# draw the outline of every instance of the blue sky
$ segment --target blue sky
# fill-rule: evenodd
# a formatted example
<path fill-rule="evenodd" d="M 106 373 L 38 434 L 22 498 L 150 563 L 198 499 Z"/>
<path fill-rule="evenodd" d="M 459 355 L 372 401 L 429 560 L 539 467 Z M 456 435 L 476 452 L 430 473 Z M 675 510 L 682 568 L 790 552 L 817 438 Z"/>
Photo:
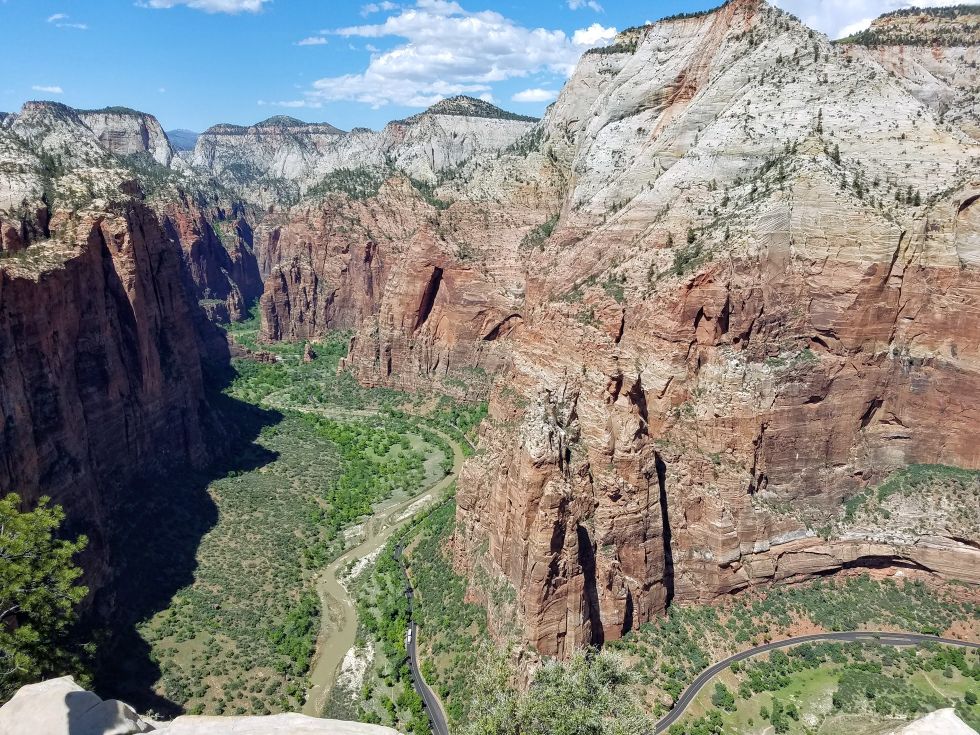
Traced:
<path fill-rule="evenodd" d="M 0 24 L 5 48 L 0 73 L 0 111 L 16 111 L 26 99 L 53 99 L 81 108 L 124 105 L 156 114 L 167 129 L 182 127 L 200 131 L 217 122 L 252 123 L 275 114 L 288 114 L 310 121 L 325 121 L 346 129 L 356 126 L 379 128 L 386 122 L 418 111 L 442 97 L 466 92 L 520 113 L 540 115 L 562 85 L 582 50 L 608 42 L 617 30 L 679 12 L 704 9 L 719 4 L 720 0 L 543 0 L 419 0 L 338 2 L 329 0 L 0 0 Z M 775 0 L 779 5 L 833 36 L 866 24 L 879 13 L 910 4 L 901 0 Z"/>

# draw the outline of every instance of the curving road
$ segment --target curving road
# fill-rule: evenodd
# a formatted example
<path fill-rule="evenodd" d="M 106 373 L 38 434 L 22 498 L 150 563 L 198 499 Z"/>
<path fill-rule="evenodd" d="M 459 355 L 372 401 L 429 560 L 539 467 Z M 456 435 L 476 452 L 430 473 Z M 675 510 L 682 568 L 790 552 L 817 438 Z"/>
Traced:
<path fill-rule="evenodd" d="M 417 625 L 414 619 L 414 592 L 402 556 L 402 546 L 398 545 L 395 550 L 394 556 L 400 563 L 405 580 L 405 593 L 408 600 L 409 616 L 409 627 L 406 639 L 406 646 L 413 686 L 422 699 L 431 724 L 432 730 L 435 735 L 449 735 L 447 720 L 438 696 L 433 692 L 426 682 L 420 670 L 417 649 Z"/>
<path fill-rule="evenodd" d="M 680 719 L 703 688 L 717 675 L 732 664 L 767 652 L 811 642 L 872 642 L 904 647 L 935 643 L 980 649 L 980 643 L 962 641 L 921 634 L 878 632 L 841 632 L 837 633 L 814 634 L 765 644 L 736 654 L 713 665 L 700 674 L 679 697 L 673 709 L 657 723 L 655 731 L 659 733 L 663 732 Z"/>

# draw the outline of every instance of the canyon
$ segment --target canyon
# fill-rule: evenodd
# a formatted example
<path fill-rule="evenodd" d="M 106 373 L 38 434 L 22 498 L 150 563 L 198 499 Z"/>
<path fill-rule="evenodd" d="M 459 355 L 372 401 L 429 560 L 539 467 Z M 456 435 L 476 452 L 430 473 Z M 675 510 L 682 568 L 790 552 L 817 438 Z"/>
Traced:
<path fill-rule="evenodd" d="M 980 584 L 980 529 L 957 525 L 954 505 L 921 523 L 841 523 L 847 502 L 907 465 L 936 464 L 980 470 L 980 114 L 976 17 L 889 16 L 876 22 L 870 36 L 836 44 L 761 0 L 732 0 L 715 11 L 627 29 L 610 46 L 589 51 L 541 121 L 514 115 L 479 100 L 456 97 L 374 133 L 277 117 L 252 126 L 218 125 L 200 135 L 192 151 L 176 151 L 152 116 L 120 107 L 88 112 L 40 101 L 0 118 L 0 404 L 6 417 L 0 448 L 0 486 L 32 502 L 43 494 L 66 506 L 71 528 L 93 538 L 85 568 L 95 589 L 111 573 L 112 549 L 103 540 L 118 493 L 131 493 L 139 472 L 214 460 L 233 431 L 212 401 L 209 384 L 231 354 L 220 325 L 243 319 L 257 302 L 264 340 L 319 340 L 338 329 L 352 332 L 343 366 L 363 384 L 491 401 L 479 446 L 460 474 L 454 556 L 476 599 L 487 599 L 476 578 L 494 579 L 515 589 L 514 611 L 528 643 L 543 654 L 567 657 L 575 648 L 614 640 L 675 604 L 707 602 L 759 585 L 802 580 L 856 567 L 910 567 Z"/>

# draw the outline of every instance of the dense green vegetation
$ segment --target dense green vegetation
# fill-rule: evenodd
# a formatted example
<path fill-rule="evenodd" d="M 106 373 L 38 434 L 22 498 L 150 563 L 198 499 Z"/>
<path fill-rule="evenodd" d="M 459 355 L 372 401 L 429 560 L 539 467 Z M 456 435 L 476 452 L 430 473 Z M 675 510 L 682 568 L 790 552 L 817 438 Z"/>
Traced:
<path fill-rule="evenodd" d="M 475 695 L 470 718 L 460 732 L 466 735 L 635 735 L 653 732 L 653 723 L 643 711 L 639 701 L 630 689 L 631 675 L 624 661 L 614 653 L 591 651 L 578 651 L 567 663 L 549 662 L 539 669 L 525 692 L 517 692 L 511 684 L 513 674 L 504 655 L 489 655 L 474 684 Z"/>
<path fill-rule="evenodd" d="M 756 597 L 747 597 L 725 607 L 700 606 L 674 607 L 666 617 L 643 625 L 608 647 L 625 652 L 634 663 L 643 686 L 653 692 L 662 692 L 674 701 L 692 680 L 713 662 L 731 654 L 771 640 L 774 634 L 791 629 L 794 624 L 804 623 L 832 631 L 891 628 L 913 632 L 938 634 L 958 620 L 974 620 L 980 611 L 973 604 L 959 602 L 952 591 L 937 591 L 920 582 L 877 581 L 863 575 L 847 579 L 820 581 L 789 587 L 775 587 Z"/>
<path fill-rule="evenodd" d="M 212 469 L 148 483 L 133 496 L 143 518 L 158 516 L 172 521 L 152 530 L 120 528 L 119 548 L 128 550 L 117 593 L 133 605 L 136 636 L 119 650 L 147 647 L 155 671 L 130 671 L 131 662 L 113 662 L 103 679 L 138 683 L 155 691 L 158 699 L 147 701 L 138 690 L 112 692 L 145 707 L 166 713 L 178 708 L 214 714 L 261 713 L 298 710 L 306 690 L 306 678 L 320 623 L 319 601 L 312 591 L 312 575 L 356 541 L 349 531 L 387 497 L 410 497 L 452 469 L 452 447 L 431 426 L 464 438 L 485 413 L 485 407 L 459 405 L 447 400 L 415 399 L 392 391 L 364 389 L 337 367 L 347 348 L 348 335 L 335 334 L 314 346 L 315 357 L 304 360 L 304 343 L 259 344 L 257 319 L 229 327 L 234 340 L 254 353 L 266 353 L 265 361 L 237 358 L 224 400 L 237 408 L 236 422 L 258 421 L 254 441 L 240 448 L 234 468 L 216 477 Z M 135 569 L 162 569 L 160 589 L 146 589 Z"/>
<path fill-rule="evenodd" d="M 350 334 L 336 331 L 314 346 L 316 357 L 312 362 L 304 362 L 303 357 L 305 344 L 301 342 L 258 343 L 259 317 L 255 307 L 249 320 L 228 326 L 228 331 L 237 343 L 254 352 L 271 354 L 275 359 L 270 362 L 243 359 L 235 360 L 236 377 L 228 391 L 229 395 L 240 400 L 282 410 L 301 409 L 374 409 L 399 405 L 407 400 L 407 395 L 381 389 L 365 389 L 346 371 L 338 373 L 337 368 L 342 357 L 346 355 Z"/>
<path fill-rule="evenodd" d="M 323 196 L 329 193 L 342 193 L 355 200 L 365 200 L 376 196 L 390 173 L 381 169 L 372 167 L 363 166 L 355 169 L 345 168 L 338 169 L 329 173 L 306 193 L 309 197 Z"/>
<path fill-rule="evenodd" d="M 42 498 L 32 511 L 20 511 L 20 498 L 14 493 L 0 499 L 0 703 L 7 700 L 19 686 L 47 676 L 82 673 L 76 656 L 66 644 L 66 634 L 74 618 L 76 607 L 88 590 L 76 582 L 82 573 L 72 559 L 87 545 L 84 536 L 73 542 L 56 538 L 65 515 L 60 506 L 50 506 L 48 498 Z"/>
<path fill-rule="evenodd" d="M 343 701 L 335 702 L 335 715 L 349 713 L 364 721 L 390 725 L 404 732 L 429 733 L 429 724 L 421 709 L 421 701 L 411 686 L 404 642 L 409 620 L 402 567 L 395 557 L 396 548 L 405 547 L 404 559 L 415 590 L 415 619 L 419 626 L 421 667 L 428 684 L 439 694 L 451 725 L 454 729 L 469 720 L 473 681 L 485 651 L 481 651 L 481 642 L 489 646 L 485 608 L 465 601 L 467 581 L 454 571 L 445 546 L 453 532 L 455 523 L 455 502 L 447 500 L 403 530 L 392 539 L 371 571 L 358 579 L 356 590 L 361 624 L 359 646 L 373 645 L 374 656 L 360 692 L 355 693 L 358 706 L 343 708 Z"/>
<path fill-rule="evenodd" d="M 218 513 L 215 525 L 204 534 L 195 551 L 196 568 L 192 582 L 180 589 L 163 609 L 138 627 L 162 669 L 157 693 L 198 713 L 260 713 L 295 710 L 302 704 L 306 675 L 319 625 L 319 605 L 310 590 L 310 576 L 343 550 L 347 542 L 344 532 L 378 502 L 395 493 L 414 494 L 425 484 L 424 457 L 438 448 L 411 441 L 406 425 L 383 418 L 341 421 L 315 415 L 289 413 L 279 422 L 263 429 L 255 444 L 264 457 L 249 468 L 209 482 L 205 488 Z M 176 549 L 184 544 L 168 536 L 181 533 L 180 527 L 159 529 L 162 538 L 148 548 L 146 563 L 165 564 L 169 540 Z M 148 494 L 164 503 L 171 496 L 164 490 Z"/>
<path fill-rule="evenodd" d="M 943 707 L 954 707 L 960 717 L 975 727 L 980 723 L 976 694 L 980 689 L 980 652 L 940 645 L 918 648 L 902 648 L 874 643 L 825 643 L 807 643 L 733 665 L 716 680 L 708 711 L 708 697 L 702 693 L 692 707 L 692 714 L 670 728 L 670 735 L 698 735 L 727 732 L 760 732 L 770 727 L 776 734 L 837 733 L 847 721 L 848 731 L 858 733 L 896 718 L 909 720 Z"/>

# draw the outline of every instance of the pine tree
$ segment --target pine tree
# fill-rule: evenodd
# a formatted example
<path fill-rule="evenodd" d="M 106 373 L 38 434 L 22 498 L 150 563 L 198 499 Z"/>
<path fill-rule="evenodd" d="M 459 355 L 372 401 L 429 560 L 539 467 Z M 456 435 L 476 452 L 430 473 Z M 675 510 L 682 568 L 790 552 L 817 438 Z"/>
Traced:
<path fill-rule="evenodd" d="M 56 534 L 64 518 L 61 506 L 49 506 L 49 498 L 41 498 L 35 510 L 27 512 L 20 511 L 20 498 L 13 493 L 0 500 L 0 701 L 7 699 L 18 687 L 47 675 L 62 675 L 72 666 L 71 657 L 64 647 L 64 636 L 74 619 L 75 607 L 87 593 L 86 587 L 75 584 L 82 573 L 71 559 L 88 544 L 84 536 L 73 542 L 57 539 Z"/>

